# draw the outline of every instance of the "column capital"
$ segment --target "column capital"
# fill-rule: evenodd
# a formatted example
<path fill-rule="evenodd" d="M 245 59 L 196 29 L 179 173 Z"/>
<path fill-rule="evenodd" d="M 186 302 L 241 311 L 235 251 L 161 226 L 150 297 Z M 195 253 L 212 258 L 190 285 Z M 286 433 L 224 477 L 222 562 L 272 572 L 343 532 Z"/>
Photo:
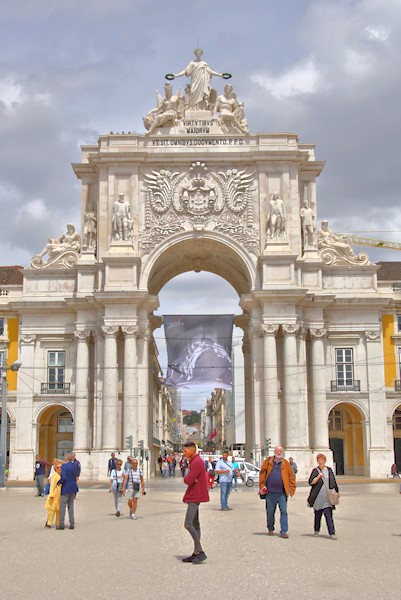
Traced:
<path fill-rule="evenodd" d="M 298 336 L 301 340 L 305 341 L 307 336 L 307 330 L 306 328 L 301 326 L 299 329 Z"/>
<path fill-rule="evenodd" d="M 79 341 L 86 341 L 89 337 L 91 332 L 89 331 L 91 330 L 84 330 L 80 331 L 76 330 L 74 333 L 75 338 Z"/>
<path fill-rule="evenodd" d="M 381 340 L 381 331 L 365 331 L 365 338 L 367 342 L 380 342 Z"/>
<path fill-rule="evenodd" d="M 323 328 L 311 328 L 310 330 L 309 328 L 310 335 L 312 339 L 320 339 L 326 336 L 327 332 L 327 330 Z"/>
<path fill-rule="evenodd" d="M 144 339 L 144 341 L 148 341 L 151 337 L 152 333 L 148 323 L 146 323 L 146 324 L 139 327 L 138 330 L 137 337 Z"/>
<path fill-rule="evenodd" d="M 34 344 L 36 340 L 37 336 L 35 335 L 25 334 L 27 335 L 22 335 L 20 338 L 21 342 L 26 345 Z"/>
<path fill-rule="evenodd" d="M 110 336 L 116 337 L 116 336 L 118 332 L 118 327 L 116 326 L 102 326 L 101 330 L 104 337 L 112 337 Z"/>
<path fill-rule="evenodd" d="M 125 337 L 134 337 L 134 338 L 138 337 L 140 331 L 138 326 L 122 326 L 121 329 L 124 336 Z"/>
<path fill-rule="evenodd" d="M 291 324 L 282 324 L 282 328 L 283 334 L 287 336 L 292 335 L 297 335 L 299 331 L 300 328 L 299 325 Z"/>
<path fill-rule="evenodd" d="M 248 330 L 248 335 L 251 340 L 254 337 L 263 337 L 263 331 L 262 327 L 260 323 L 251 323 Z"/>
<path fill-rule="evenodd" d="M 264 323 L 261 327 L 262 335 L 265 336 L 274 336 L 278 333 L 279 325 L 267 323 Z"/>

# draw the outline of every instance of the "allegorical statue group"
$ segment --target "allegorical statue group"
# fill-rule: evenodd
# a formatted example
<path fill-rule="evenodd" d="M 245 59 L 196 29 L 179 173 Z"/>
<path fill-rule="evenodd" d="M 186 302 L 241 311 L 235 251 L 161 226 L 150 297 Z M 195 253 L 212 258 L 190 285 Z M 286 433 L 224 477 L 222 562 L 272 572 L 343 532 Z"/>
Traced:
<path fill-rule="evenodd" d="M 216 91 L 211 86 L 211 80 L 213 76 L 225 79 L 231 78 L 230 73 L 220 73 L 212 70 L 202 58 L 203 51 L 199 47 L 194 51 L 195 57 L 184 70 L 176 74 L 167 74 L 166 78 L 171 81 L 182 76 L 188 76 L 192 81 L 186 86 L 182 96 L 180 90 L 174 95 L 172 83 L 166 83 L 164 87 L 165 94 L 164 98 L 157 92 L 157 107 L 149 111 L 144 120 L 144 125 L 150 135 L 159 127 L 172 127 L 178 124 L 185 116 L 189 119 L 191 111 L 210 111 L 212 119 L 216 119 L 221 128 L 223 133 L 239 133 L 248 134 L 249 131 L 244 111 L 244 103 L 238 101 L 231 85 L 227 84 L 222 95 L 217 95 Z"/>

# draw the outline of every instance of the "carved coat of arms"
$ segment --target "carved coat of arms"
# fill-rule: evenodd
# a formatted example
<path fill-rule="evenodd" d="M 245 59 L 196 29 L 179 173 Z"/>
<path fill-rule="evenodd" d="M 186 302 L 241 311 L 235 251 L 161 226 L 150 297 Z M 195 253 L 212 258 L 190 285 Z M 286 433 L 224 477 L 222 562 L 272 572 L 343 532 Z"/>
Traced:
<path fill-rule="evenodd" d="M 188 172 L 176 172 L 168 170 L 153 171 L 145 176 L 146 194 L 145 217 L 145 227 L 140 233 L 140 247 L 143 253 L 149 252 L 168 236 L 180 231 L 191 230 L 199 231 L 205 229 L 219 231 L 237 240 L 250 251 L 259 254 L 259 230 L 253 226 L 253 216 L 252 195 L 254 180 L 254 173 L 248 173 L 246 169 L 242 170 L 232 169 L 217 172 L 209 171 L 205 164 L 198 161 L 192 164 Z"/>

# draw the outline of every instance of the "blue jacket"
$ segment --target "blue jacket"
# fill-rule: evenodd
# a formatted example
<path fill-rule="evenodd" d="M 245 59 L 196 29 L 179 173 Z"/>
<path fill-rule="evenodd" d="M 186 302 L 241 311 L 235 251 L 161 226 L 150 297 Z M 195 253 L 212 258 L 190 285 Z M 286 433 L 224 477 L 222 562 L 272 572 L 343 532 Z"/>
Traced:
<path fill-rule="evenodd" d="M 78 475 L 76 463 L 72 462 L 68 462 L 62 465 L 61 476 L 58 485 L 62 485 L 61 491 L 61 495 L 67 495 L 77 493 L 79 490 L 76 481 Z"/>

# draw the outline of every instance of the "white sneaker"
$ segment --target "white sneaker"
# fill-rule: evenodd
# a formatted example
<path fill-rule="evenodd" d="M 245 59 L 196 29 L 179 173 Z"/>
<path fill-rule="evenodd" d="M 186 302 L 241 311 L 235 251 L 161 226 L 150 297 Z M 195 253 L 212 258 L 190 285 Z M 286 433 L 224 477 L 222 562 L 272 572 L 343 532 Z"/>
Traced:
<path fill-rule="evenodd" d="M 139 518 L 134 514 L 132 514 L 131 517 L 131 519 L 136 520 Z"/>

